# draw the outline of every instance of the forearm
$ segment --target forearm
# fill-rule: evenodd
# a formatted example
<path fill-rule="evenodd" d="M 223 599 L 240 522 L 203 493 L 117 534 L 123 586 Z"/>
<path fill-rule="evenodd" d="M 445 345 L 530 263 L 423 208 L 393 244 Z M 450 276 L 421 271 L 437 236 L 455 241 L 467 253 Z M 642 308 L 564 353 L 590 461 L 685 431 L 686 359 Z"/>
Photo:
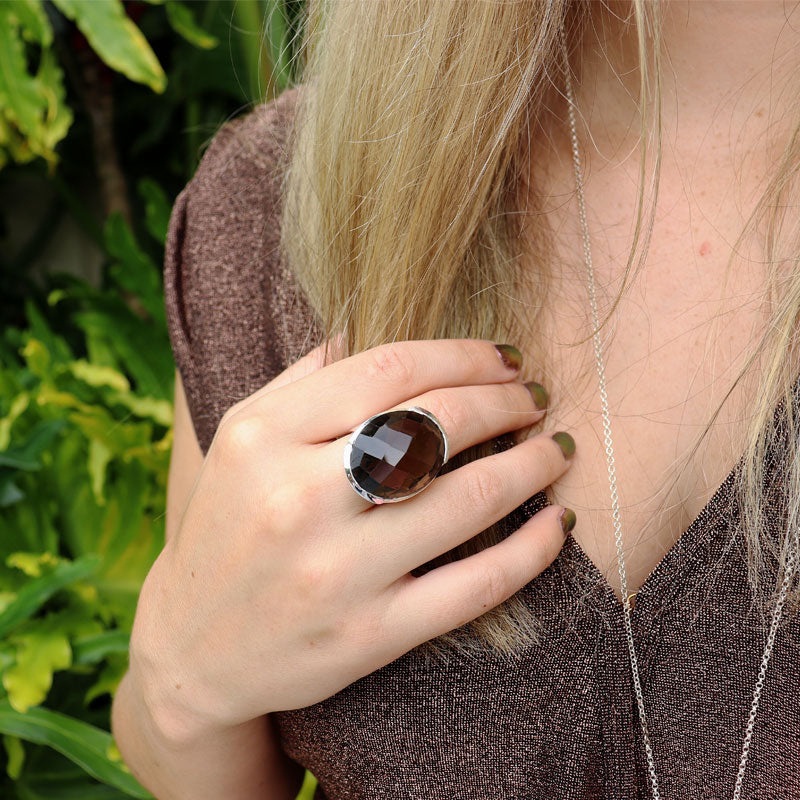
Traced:
<path fill-rule="evenodd" d="M 286 757 L 280 748 L 270 718 L 263 716 L 242 725 L 196 738 L 190 742 L 176 742 L 165 737 L 151 719 L 130 671 L 118 687 L 112 709 L 112 727 L 115 739 L 125 762 L 142 785 L 160 800 L 294 800 L 301 786 L 304 770 Z"/>

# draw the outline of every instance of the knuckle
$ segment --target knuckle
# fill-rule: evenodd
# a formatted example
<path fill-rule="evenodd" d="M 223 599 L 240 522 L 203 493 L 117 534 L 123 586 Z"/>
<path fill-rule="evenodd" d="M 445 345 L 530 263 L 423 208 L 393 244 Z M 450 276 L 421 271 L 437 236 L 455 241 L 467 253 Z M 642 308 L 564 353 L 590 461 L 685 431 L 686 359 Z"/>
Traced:
<path fill-rule="evenodd" d="M 562 454 L 559 445 L 552 438 L 550 434 L 545 433 L 528 440 L 534 446 L 536 469 L 544 481 L 551 476 L 555 478 L 565 471 L 567 464 Z"/>
<path fill-rule="evenodd" d="M 228 422 L 219 428 L 219 442 L 218 447 L 227 455 L 235 458 L 249 454 L 263 443 L 265 435 L 266 424 L 261 417 L 239 414 L 231 417 Z"/>
<path fill-rule="evenodd" d="M 413 357 L 407 352 L 407 348 L 401 349 L 395 344 L 388 344 L 375 347 L 370 352 L 370 359 L 366 366 L 366 373 L 369 378 L 395 384 L 404 384 L 410 381 L 415 371 Z"/>
<path fill-rule="evenodd" d="M 487 343 L 479 340 L 472 339 L 468 339 L 463 342 L 461 350 L 464 358 L 467 364 L 471 375 L 478 375 L 485 374 L 487 367 Z"/>
<path fill-rule="evenodd" d="M 455 431 L 463 431 L 468 423 L 468 416 L 465 412 L 463 406 L 454 401 L 454 395 L 449 403 L 440 395 L 431 395 L 421 398 L 420 405 L 432 413 L 442 425 L 446 432 L 451 435 Z"/>
<path fill-rule="evenodd" d="M 219 427 L 221 427 L 228 424 L 233 417 L 244 407 L 246 398 L 229 406 L 220 419 Z"/>
<path fill-rule="evenodd" d="M 479 569 L 477 584 L 480 588 L 481 600 L 481 605 L 485 604 L 487 608 L 492 608 L 500 604 L 510 596 L 511 590 L 508 572 L 502 563 L 497 558 L 486 558 L 484 562 Z"/>
<path fill-rule="evenodd" d="M 468 470 L 465 489 L 466 499 L 474 508 L 484 509 L 497 507 L 501 503 L 504 489 L 499 475 L 483 466 L 475 466 Z"/>

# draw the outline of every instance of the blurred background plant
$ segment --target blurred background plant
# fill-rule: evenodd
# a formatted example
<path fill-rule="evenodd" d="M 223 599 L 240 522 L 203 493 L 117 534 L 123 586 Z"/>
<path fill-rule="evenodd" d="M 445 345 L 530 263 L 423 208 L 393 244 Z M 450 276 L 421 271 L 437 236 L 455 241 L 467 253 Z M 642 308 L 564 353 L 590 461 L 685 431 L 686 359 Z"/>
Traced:
<path fill-rule="evenodd" d="M 294 46 L 304 0 L 200 0 L 196 2 L 96 0 L 0 0 L 0 313 L 4 322 L 0 342 L 0 670 L 1 798 L 39 799 L 149 797 L 121 761 L 109 731 L 111 698 L 127 666 L 128 640 L 140 585 L 163 544 L 166 479 L 172 440 L 173 363 L 163 305 L 161 266 L 169 213 L 175 196 L 191 177 L 206 145 L 223 122 L 276 95 L 293 82 Z M 312 796 L 316 781 L 308 772 L 300 797 Z"/>

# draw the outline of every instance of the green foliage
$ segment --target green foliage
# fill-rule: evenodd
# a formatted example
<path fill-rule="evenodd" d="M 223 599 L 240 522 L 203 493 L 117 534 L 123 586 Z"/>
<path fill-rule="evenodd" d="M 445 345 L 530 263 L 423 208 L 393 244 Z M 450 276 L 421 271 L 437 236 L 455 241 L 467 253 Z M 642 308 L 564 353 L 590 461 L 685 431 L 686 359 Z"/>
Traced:
<path fill-rule="evenodd" d="M 163 544 L 166 477 L 172 437 L 172 379 L 174 370 L 164 316 L 159 271 L 122 220 L 112 216 L 104 230 L 112 284 L 100 291 L 80 282 L 50 295 L 50 304 L 69 307 L 67 330 L 57 332 L 33 302 L 27 304 L 28 327 L 5 330 L 0 348 L 0 584 L 0 724 L 8 757 L 7 774 L 18 782 L 27 780 L 23 741 L 54 749 L 88 773 L 83 788 L 94 786 L 88 775 L 134 797 L 147 797 L 113 752 L 110 734 L 56 708 L 45 708 L 56 673 L 69 672 L 82 676 L 84 704 L 112 694 L 127 667 L 127 644 L 140 585 Z M 141 186 L 154 203 L 151 218 L 153 230 L 164 231 L 167 209 L 151 184 Z M 142 311 L 136 314 L 120 295 L 121 290 L 135 297 Z M 78 336 L 80 353 L 68 341 L 67 333 Z M 80 785 L 73 775 L 72 789 Z"/>
<path fill-rule="evenodd" d="M 176 193 L 191 176 L 204 146 L 225 119 L 280 91 L 291 81 L 291 47 L 303 0 L 205 0 L 201 2 L 94 0 L 0 0 L 0 187 L 6 188 L 0 207 L 0 238 L 15 227 L 16 177 L 24 177 L 34 198 L 54 196 L 21 245 L 0 247 L 0 604 L 0 797 L 21 800 L 112 800 L 148 796 L 124 764 L 109 732 L 111 698 L 127 668 L 129 637 L 141 583 L 163 545 L 167 474 L 172 443 L 174 365 L 166 327 L 161 268 L 169 215 Z M 103 258 L 100 281 L 89 282 L 53 268 L 39 280 L 28 273 L 52 239 L 61 262 L 55 229 L 65 220 L 84 236 L 86 249 L 99 248 Z M 109 174 L 107 160 L 117 161 L 115 212 L 98 214 L 94 194 L 108 196 Z M 101 116 L 88 106 L 111 95 L 114 114 Z M 298 800 L 311 800 L 317 782 L 309 772 Z"/>

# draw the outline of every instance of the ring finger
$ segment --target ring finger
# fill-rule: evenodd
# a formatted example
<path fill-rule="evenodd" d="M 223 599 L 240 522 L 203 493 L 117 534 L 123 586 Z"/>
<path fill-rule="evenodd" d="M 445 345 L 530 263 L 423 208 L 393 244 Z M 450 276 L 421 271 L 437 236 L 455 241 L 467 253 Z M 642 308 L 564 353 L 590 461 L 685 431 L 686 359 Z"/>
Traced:
<path fill-rule="evenodd" d="M 431 412 L 441 423 L 448 440 L 449 458 L 471 446 L 486 441 L 502 434 L 535 424 L 542 419 L 547 410 L 536 404 L 546 405 L 548 395 L 539 384 L 513 381 L 507 383 L 460 387 L 450 387 L 424 393 L 386 411 L 419 406 Z M 350 434 L 323 445 L 320 454 L 323 463 L 317 474 L 330 475 L 335 485 L 326 488 L 326 513 L 351 514 L 375 509 L 375 505 L 358 495 L 348 483 L 343 466 L 343 452 Z"/>

